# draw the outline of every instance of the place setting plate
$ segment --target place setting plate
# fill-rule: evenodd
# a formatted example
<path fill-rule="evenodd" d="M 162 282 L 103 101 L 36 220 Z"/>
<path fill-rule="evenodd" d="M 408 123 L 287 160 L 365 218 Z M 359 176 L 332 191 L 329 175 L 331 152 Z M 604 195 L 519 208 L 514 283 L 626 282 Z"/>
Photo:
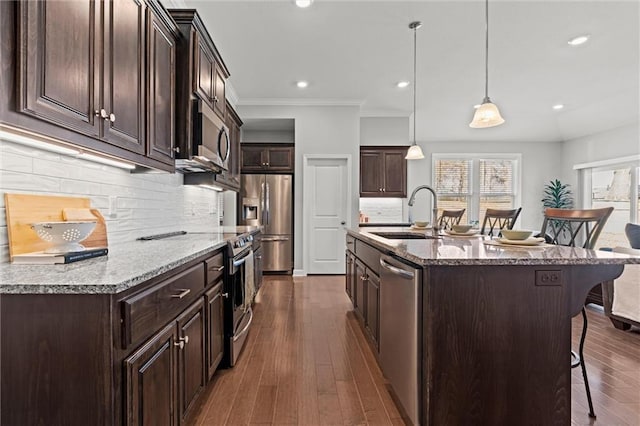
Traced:
<path fill-rule="evenodd" d="M 552 245 L 545 243 L 545 239 L 542 237 L 530 237 L 526 239 L 522 240 L 511 240 L 503 237 L 492 240 L 488 240 L 483 243 L 490 245 L 506 247 L 514 247 L 537 248 L 544 248 Z"/>
<path fill-rule="evenodd" d="M 462 237 L 464 238 L 474 236 L 480 236 L 479 231 L 479 229 L 470 229 L 469 231 L 463 232 L 458 232 L 451 230 L 444 230 L 445 235 L 453 237 Z"/>

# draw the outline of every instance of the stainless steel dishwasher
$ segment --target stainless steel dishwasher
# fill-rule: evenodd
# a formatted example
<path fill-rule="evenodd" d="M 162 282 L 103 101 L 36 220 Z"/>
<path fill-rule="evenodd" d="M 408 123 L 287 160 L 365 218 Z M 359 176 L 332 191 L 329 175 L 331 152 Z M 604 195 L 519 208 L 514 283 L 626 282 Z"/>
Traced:
<path fill-rule="evenodd" d="M 380 259 L 380 340 L 379 345 L 381 366 L 385 376 L 389 381 L 396 396 L 413 425 L 419 425 L 420 411 L 419 396 L 421 385 L 421 371 L 420 364 L 421 348 L 420 343 L 421 325 L 422 270 L 414 266 L 409 265 L 394 257 L 383 255 Z"/>

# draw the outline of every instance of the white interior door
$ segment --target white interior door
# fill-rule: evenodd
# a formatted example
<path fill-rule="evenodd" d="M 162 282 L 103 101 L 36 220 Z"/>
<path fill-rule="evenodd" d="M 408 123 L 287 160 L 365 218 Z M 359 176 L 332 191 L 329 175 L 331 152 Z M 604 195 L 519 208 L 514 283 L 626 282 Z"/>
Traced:
<path fill-rule="evenodd" d="M 305 269 L 308 274 L 345 274 L 344 254 L 345 248 L 345 230 L 350 224 L 350 191 L 350 158 L 345 156 L 332 158 L 306 156 L 304 168 L 304 213 L 305 233 L 304 245 L 306 265 Z"/>

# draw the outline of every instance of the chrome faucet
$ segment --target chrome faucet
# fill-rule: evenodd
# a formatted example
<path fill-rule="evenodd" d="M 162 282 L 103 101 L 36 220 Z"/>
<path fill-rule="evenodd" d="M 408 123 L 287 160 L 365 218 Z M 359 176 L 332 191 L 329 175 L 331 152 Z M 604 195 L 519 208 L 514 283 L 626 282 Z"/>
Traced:
<path fill-rule="evenodd" d="M 414 189 L 409 199 L 408 204 L 410 207 L 414 205 L 416 195 L 421 189 L 426 189 L 432 193 L 433 197 L 433 202 L 432 219 L 431 223 L 434 230 L 438 230 L 438 224 L 436 223 L 437 219 L 438 212 L 437 203 L 437 195 L 433 188 L 428 185 L 420 185 Z"/>

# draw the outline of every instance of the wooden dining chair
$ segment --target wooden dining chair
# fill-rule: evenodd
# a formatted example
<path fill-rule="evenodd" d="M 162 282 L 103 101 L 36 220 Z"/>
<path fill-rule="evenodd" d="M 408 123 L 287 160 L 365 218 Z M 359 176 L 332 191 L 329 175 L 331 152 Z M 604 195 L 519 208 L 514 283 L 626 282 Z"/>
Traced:
<path fill-rule="evenodd" d="M 497 232 L 496 236 L 500 236 L 500 231 L 505 228 L 509 230 L 512 229 L 522 209 L 521 207 L 516 209 L 495 209 L 487 208 L 480 233 L 484 235 L 494 236 L 494 232 Z"/>
<path fill-rule="evenodd" d="M 600 234 L 606 222 L 613 211 L 613 207 L 606 208 L 578 210 L 566 209 L 547 208 L 544 213 L 544 218 L 540 235 L 545 237 L 548 243 L 573 247 L 581 247 L 587 249 L 593 249 Z M 586 369 L 583 350 L 587 329 L 587 318 L 584 305 L 582 309 L 583 326 L 579 346 L 579 353 L 571 352 L 572 357 L 571 368 L 581 366 L 589 407 L 589 416 L 595 418 Z"/>
<path fill-rule="evenodd" d="M 460 210 L 443 210 L 441 215 L 438 221 L 438 225 L 440 229 L 448 230 L 452 228 L 452 225 L 456 225 L 459 224 L 464 214 L 466 209 L 462 209 Z"/>

